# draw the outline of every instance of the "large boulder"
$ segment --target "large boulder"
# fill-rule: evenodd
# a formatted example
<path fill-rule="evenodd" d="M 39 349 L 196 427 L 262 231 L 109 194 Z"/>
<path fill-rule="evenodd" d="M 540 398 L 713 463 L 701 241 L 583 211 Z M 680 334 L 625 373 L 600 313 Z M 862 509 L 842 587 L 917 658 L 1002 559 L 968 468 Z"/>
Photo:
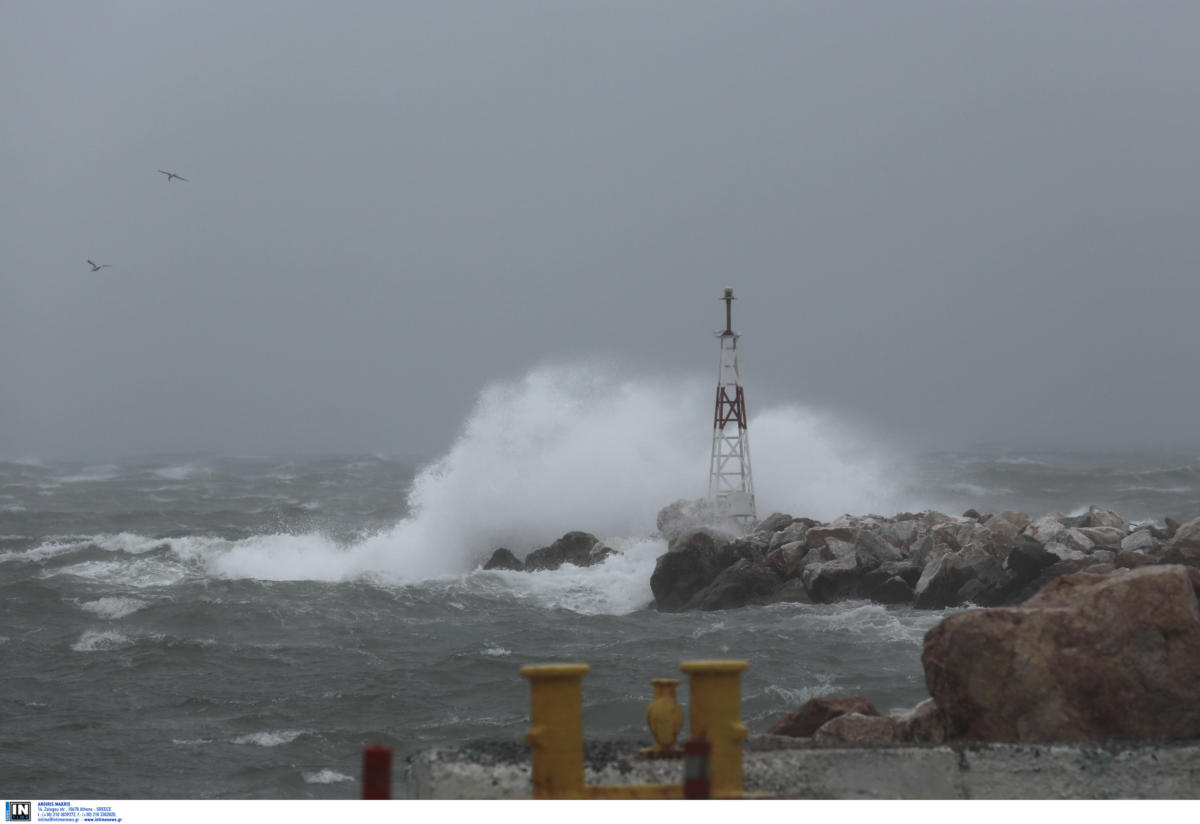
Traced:
<path fill-rule="evenodd" d="M 869 582 L 864 578 L 867 597 L 874 602 L 887 605 L 912 603 L 914 596 L 913 587 L 902 577 L 898 575 L 890 575 L 877 582 L 873 580 Z M 872 573 L 888 574 L 880 570 L 876 570 Z"/>
<path fill-rule="evenodd" d="M 1113 511 L 1093 506 L 1089 507 L 1088 512 L 1083 515 L 1076 526 L 1087 528 L 1116 528 L 1124 532 L 1127 528 L 1125 521 Z"/>
<path fill-rule="evenodd" d="M 679 611 L 699 592 L 712 583 L 723 568 L 720 564 L 720 546 L 707 531 L 693 531 L 671 542 L 668 552 L 658 558 L 650 582 L 657 609 L 661 611 Z"/>
<path fill-rule="evenodd" d="M 1161 545 L 1149 529 L 1139 529 L 1129 534 L 1122 539 L 1119 545 L 1122 550 L 1141 553 L 1156 553 Z"/>
<path fill-rule="evenodd" d="M 854 550 L 860 570 L 867 571 L 878 568 L 884 563 L 898 561 L 902 559 L 902 554 L 898 548 L 890 543 L 875 530 L 859 529 L 855 537 Z"/>
<path fill-rule="evenodd" d="M 808 519 L 796 519 L 788 526 L 774 533 L 768 546 L 768 551 L 772 551 L 781 546 L 791 543 L 805 541 L 807 531 L 814 523 Z"/>
<path fill-rule="evenodd" d="M 789 514 L 776 512 L 764 519 L 754 526 L 751 532 L 761 532 L 774 533 L 783 529 L 790 525 L 793 521 L 793 517 Z"/>
<path fill-rule="evenodd" d="M 1170 540 L 1170 546 L 1174 547 L 1179 546 L 1200 546 L 1200 517 L 1198 517 L 1178 526 Z"/>
<path fill-rule="evenodd" d="M 811 699 L 797 709 L 778 721 L 768 730 L 768 734 L 796 737 L 810 737 L 821 727 L 832 719 L 850 713 L 855 713 L 867 716 L 879 716 L 879 711 L 862 695 L 842 697 L 819 697 Z"/>
<path fill-rule="evenodd" d="M 1001 741 L 1194 738 L 1200 734 L 1200 572 L 1180 566 L 1154 566 L 1110 575 L 1080 574 L 1057 578 L 1021 606 L 968 611 L 947 617 L 926 634 L 923 657 L 927 686 L 944 718 L 948 738 Z"/>
<path fill-rule="evenodd" d="M 808 553 L 808 549 L 802 541 L 796 541 L 782 545 L 771 550 L 766 557 L 766 563 L 772 567 L 783 579 L 788 580 L 798 577 L 802 572 L 804 560 Z"/>
<path fill-rule="evenodd" d="M 525 569 L 523 562 L 519 559 L 507 548 L 503 547 L 496 549 L 488 561 L 484 566 L 484 570 L 493 570 L 497 569 L 501 570 L 522 571 Z"/>
<path fill-rule="evenodd" d="M 1119 547 L 1127 534 L 1125 530 L 1115 527 L 1082 527 L 1078 530 L 1097 546 L 1108 547 Z"/>
<path fill-rule="evenodd" d="M 960 591 L 975 575 L 975 568 L 971 561 L 955 553 L 947 553 L 932 560 L 927 563 L 914 589 L 914 607 L 922 609 L 941 609 L 960 605 L 963 601 Z"/>
<path fill-rule="evenodd" d="M 1009 554 L 1005 563 L 1006 568 L 1012 571 L 1020 578 L 1025 581 L 1032 581 L 1045 569 L 1057 563 L 1060 559 L 1035 540 L 1027 536 L 1023 536 Z"/>
<path fill-rule="evenodd" d="M 768 604 L 785 581 L 770 566 L 762 562 L 743 559 L 720 572 L 714 581 L 690 600 L 684 608 L 710 611 L 742 607 L 751 604 Z"/>
<path fill-rule="evenodd" d="M 551 570 L 559 568 L 562 564 L 567 563 L 582 567 L 591 566 L 600 562 L 615 551 L 600 542 L 594 535 L 585 532 L 573 531 L 565 534 L 551 545 L 530 553 L 526 556 L 524 567 L 526 571 Z"/>
<path fill-rule="evenodd" d="M 1031 522 L 1023 532 L 1043 545 L 1057 540 L 1067 529 L 1056 515 L 1045 515 Z"/>
<path fill-rule="evenodd" d="M 899 740 L 901 733 L 899 722 L 889 716 L 865 715 L 858 713 L 847 713 L 830 720 L 820 727 L 812 736 L 814 741 L 860 744 L 873 744 L 890 743 Z"/>
<path fill-rule="evenodd" d="M 814 526 L 807 530 L 805 538 L 807 547 L 811 549 L 818 549 L 825 546 L 827 538 L 835 538 L 839 540 L 849 542 L 853 541 L 855 530 L 847 526 Z"/>
<path fill-rule="evenodd" d="M 832 560 L 808 564 L 802 572 L 801 578 L 814 603 L 831 603 L 842 600 L 862 597 L 862 576 L 854 554 Z"/>

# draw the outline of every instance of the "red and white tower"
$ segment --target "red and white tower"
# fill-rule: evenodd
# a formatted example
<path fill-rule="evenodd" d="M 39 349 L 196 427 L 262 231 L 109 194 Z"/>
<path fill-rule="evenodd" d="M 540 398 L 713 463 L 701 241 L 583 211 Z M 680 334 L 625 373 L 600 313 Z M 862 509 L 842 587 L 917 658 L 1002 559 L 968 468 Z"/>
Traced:
<path fill-rule="evenodd" d="M 725 288 L 723 300 L 726 304 L 726 329 L 714 333 L 720 340 L 720 357 L 716 397 L 709 486 L 709 497 L 721 512 L 747 526 L 757 520 L 747 432 L 747 420 L 743 388 L 740 379 L 737 342 L 740 335 L 731 329 L 731 306 L 734 299 L 732 288 Z"/>

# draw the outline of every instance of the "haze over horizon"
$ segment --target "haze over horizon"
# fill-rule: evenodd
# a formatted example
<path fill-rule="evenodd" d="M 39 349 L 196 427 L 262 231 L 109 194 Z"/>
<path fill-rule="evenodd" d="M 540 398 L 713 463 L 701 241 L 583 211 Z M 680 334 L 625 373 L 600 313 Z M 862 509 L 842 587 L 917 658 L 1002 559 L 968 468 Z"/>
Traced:
<path fill-rule="evenodd" d="M 365 452 L 433 458 L 449 448 L 485 388 L 548 364 L 597 365 L 644 385 L 715 378 L 721 290 L 733 286 L 752 430 L 756 413 L 794 404 L 908 447 L 959 448 L 986 443 L 1086 449 L 1196 448 L 1193 319 L 1200 273 L 1200 113 L 1193 87 L 1200 70 L 1200 5 L 1170 2 L 846 3 L 419 3 L 73 2 L 11 1 L 0 7 L 0 107 L 0 224 L 0 460 L 189 453 Z"/>

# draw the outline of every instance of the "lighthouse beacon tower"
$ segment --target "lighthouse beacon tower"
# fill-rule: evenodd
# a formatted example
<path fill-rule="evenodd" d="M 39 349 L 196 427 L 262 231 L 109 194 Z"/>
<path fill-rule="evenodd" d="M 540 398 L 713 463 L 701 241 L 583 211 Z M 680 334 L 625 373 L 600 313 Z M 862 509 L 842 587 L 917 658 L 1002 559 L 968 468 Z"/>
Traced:
<path fill-rule="evenodd" d="M 740 377 L 737 342 L 740 335 L 731 329 L 731 308 L 734 298 L 732 288 L 725 288 L 723 299 L 726 304 L 726 329 L 713 333 L 720 339 L 720 357 L 716 396 L 709 485 L 709 498 L 720 512 L 747 527 L 756 522 L 756 509 L 747 432 L 747 420 L 743 390 Z"/>

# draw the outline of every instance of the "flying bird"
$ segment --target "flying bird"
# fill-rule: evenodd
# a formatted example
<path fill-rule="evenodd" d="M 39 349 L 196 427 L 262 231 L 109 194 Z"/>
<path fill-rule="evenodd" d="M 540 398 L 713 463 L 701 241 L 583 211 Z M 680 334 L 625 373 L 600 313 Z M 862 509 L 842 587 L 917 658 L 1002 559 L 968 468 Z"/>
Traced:
<path fill-rule="evenodd" d="M 163 174 L 166 175 L 169 183 L 172 179 L 178 179 L 187 183 L 187 179 L 175 173 L 169 171 L 159 170 L 158 171 Z"/>
<path fill-rule="evenodd" d="M 112 268 L 112 264 L 98 264 L 90 259 L 86 261 L 92 268 L 91 269 L 92 272 L 98 271 L 103 268 Z"/>

